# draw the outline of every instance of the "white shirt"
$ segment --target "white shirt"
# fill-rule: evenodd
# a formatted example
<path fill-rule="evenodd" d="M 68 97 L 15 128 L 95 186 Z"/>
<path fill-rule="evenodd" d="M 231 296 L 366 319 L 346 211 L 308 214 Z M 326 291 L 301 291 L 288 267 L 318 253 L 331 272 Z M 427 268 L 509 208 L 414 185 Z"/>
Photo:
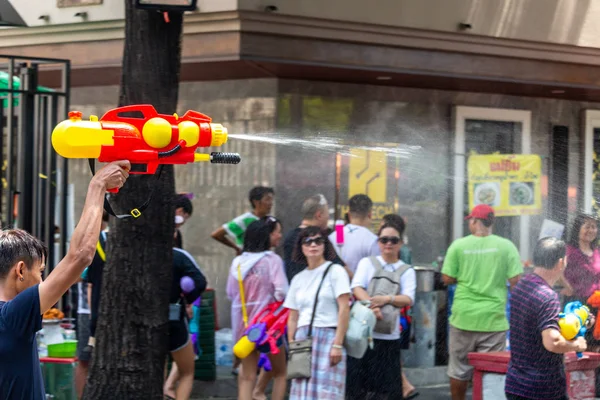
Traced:
<path fill-rule="evenodd" d="M 360 287 L 366 290 L 375 272 L 375 268 L 372 264 L 369 258 L 363 258 L 359 263 L 351 284 L 351 288 Z M 398 295 L 405 295 L 409 297 L 414 304 L 416 286 L 416 273 L 412 267 L 401 275 Z M 385 334 L 374 332 L 372 338 L 387 340 L 395 340 L 400 338 L 400 322 L 398 317 L 393 333 Z M 384 270 L 391 271 L 395 271 L 405 263 L 400 260 L 393 264 L 387 264 L 381 256 L 377 256 Z"/>
<path fill-rule="evenodd" d="M 349 269 L 354 273 L 356 270 L 360 260 L 366 257 L 380 254 L 379 248 L 377 244 L 378 237 L 370 230 L 364 227 L 352 224 L 348 224 L 344 226 L 344 242 L 341 247 L 336 244 L 336 233 L 334 232 L 329 235 L 329 239 L 338 255 L 346 264 Z"/>
<path fill-rule="evenodd" d="M 292 281 L 284 303 L 284 307 L 299 311 L 298 327 L 306 326 L 310 325 L 316 293 L 324 273 L 330 262 L 326 262 L 313 270 L 305 269 L 293 277 Z M 337 327 L 338 323 L 338 311 L 337 298 L 342 295 L 350 293 L 350 288 L 348 275 L 343 267 L 337 264 L 333 264 L 323 282 L 319 295 L 313 327 Z"/>
<path fill-rule="evenodd" d="M 77 283 L 78 287 L 78 314 L 90 314 L 90 310 L 89 308 L 87 292 L 88 284 L 84 282 L 79 282 Z"/>

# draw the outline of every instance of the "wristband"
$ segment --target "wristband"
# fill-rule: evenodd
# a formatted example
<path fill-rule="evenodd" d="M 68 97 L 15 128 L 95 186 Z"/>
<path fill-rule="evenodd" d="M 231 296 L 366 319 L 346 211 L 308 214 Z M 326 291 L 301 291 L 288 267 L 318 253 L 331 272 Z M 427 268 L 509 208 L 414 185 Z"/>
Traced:
<path fill-rule="evenodd" d="M 339 345 L 333 344 L 332 347 L 338 349 L 343 349 L 343 346 Z"/>
<path fill-rule="evenodd" d="M 394 299 L 394 296 L 390 295 L 389 298 L 390 296 L 390 300 L 389 304 L 392 304 Z"/>

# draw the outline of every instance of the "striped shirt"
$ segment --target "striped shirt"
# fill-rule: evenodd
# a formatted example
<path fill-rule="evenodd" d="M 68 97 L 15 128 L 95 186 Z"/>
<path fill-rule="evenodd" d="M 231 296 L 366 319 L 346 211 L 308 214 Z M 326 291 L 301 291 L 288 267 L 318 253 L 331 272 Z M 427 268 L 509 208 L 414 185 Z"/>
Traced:
<path fill-rule="evenodd" d="M 234 240 L 236 245 L 242 250 L 244 243 L 244 237 L 245 231 L 250 224 L 255 221 L 259 219 L 257 216 L 250 212 L 247 212 L 243 214 L 224 224 L 223 227 L 229 236 Z"/>
<path fill-rule="evenodd" d="M 506 377 L 505 392 L 530 399 L 542 399 L 549 400 L 565 398 L 567 389 L 563 355 L 550 352 L 544 348 L 542 338 L 542 331 L 549 329 L 559 329 L 558 322 L 558 315 L 561 311 L 558 296 L 545 280 L 535 274 L 529 274 L 521 279 L 512 292 L 510 315 L 510 335 L 511 357 Z"/>

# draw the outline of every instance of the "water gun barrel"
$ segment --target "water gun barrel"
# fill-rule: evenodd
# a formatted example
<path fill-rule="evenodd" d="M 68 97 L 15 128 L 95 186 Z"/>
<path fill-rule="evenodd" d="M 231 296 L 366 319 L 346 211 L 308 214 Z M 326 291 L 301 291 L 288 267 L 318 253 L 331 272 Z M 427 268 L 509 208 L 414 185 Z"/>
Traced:
<path fill-rule="evenodd" d="M 61 122 L 53 130 L 51 139 L 53 147 L 58 154 L 65 158 L 99 158 L 103 145 L 114 146 L 113 131 L 103 129 L 101 122 L 98 121 L 97 117 L 91 117 L 89 121 L 82 121 L 81 116 L 81 112 L 74 111 L 69 113 L 69 119 Z"/>

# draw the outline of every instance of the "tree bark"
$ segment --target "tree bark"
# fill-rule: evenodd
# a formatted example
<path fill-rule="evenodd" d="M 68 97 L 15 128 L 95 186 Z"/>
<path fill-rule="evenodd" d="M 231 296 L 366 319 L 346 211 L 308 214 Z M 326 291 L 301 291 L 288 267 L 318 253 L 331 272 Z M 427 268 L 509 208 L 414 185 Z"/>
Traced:
<path fill-rule="evenodd" d="M 96 334 L 96 344 L 84 396 L 88 400 L 121 399 L 162 399 L 165 360 L 168 350 L 168 301 L 172 272 L 172 252 L 174 225 L 174 212 L 172 208 L 174 192 L 174 176 L 172 166 L 164 166 L 159 180 L 154 176 L 132 175 L 117 195 L 112 195 L 110 200 L 116 213 L 126 213 L 144 203 L 153 187 L 154 195 L 149 206 L 138 219 L 111 219 L 107 248 L 107 262 L 104 268 L 99 317 Z M 176 112 L 181 54 L 182 13 L 169 13 L 170 22 L 166 22 L 162 13 L 135 9 L 135 0 L 126 0 L 125 40 L 119 105 L 153 104 L 159 113 L 170 114 Z"/>

